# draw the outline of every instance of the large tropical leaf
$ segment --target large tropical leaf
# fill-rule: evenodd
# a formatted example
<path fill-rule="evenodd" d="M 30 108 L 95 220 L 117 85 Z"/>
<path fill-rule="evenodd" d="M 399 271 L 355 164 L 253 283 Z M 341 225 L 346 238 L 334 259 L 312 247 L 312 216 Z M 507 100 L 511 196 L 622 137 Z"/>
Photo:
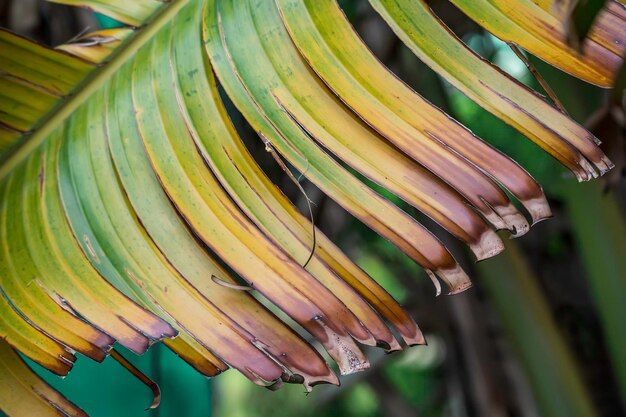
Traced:
<path fill-rule="evenodd" d="M 233 367 L 259 385 L 339 383 L 325 357 L 314 347 L 316 339 L 345 375 L 369 366 L 358 343 L 394 351 L 402 348 L 392 328 L 408 346 L 426 342 L 413 319 L 387 292 L 334 245 L 264 174 L 238 135 L 223 105 L 214 73 L 234 104 L 255 130 L 278 165 L 296 182 L 294 168 L 358 219 L 397 246 L 428 272 L 439 292 L 458 293 L 472 284 L 449 251 L 430 231 L 364 183 L 357 173 L 388 189 L 466 244 L 480 261 L 504 249 L 496 229 L 518 236 L 551 214 L 541 187 L 521 166 L 480 139 L 401 82 L 370 53 L 333 0 L 205 0 L 75 1 L 57 2 L 89 7 L 130 26 L 92 33 L 52 50 L 6 31 L 0 31 L 0 249 L 0 364 L 8 369 L 0 380 L 0 408 L 13 415 L 83 414 L 41 382 L 16 358 L 15 350 L 61 376 L 69 373 L 78 353 L 100 362 L 116 342 L 139 354 L 160 340 L 207 377 Z M 583 181 L 598 176 L 612 167 L 594 136 L 543 99 L 470 51 L 421 1 L 370 0 L 375 8 L 418 56 L 467 95 L 536 142 Z M 513 10 L 498 8 L 498 1 L 462 2 L 453 2 L 495 34 L 590 82 L 609 86 L 622 60 L 623 49 L 610 47 L 609 39 L 625 39 L 623 6 L 611 1 L 589 34 L 595 48 L 585 55 L 566 45 L 562 29 L 544 30 L 558 18 L 545 2 L 515 1 Z M 518 23 L 510 33 L 503 17 Z M 517 21 L 521 13 L 534 18 Z"/>

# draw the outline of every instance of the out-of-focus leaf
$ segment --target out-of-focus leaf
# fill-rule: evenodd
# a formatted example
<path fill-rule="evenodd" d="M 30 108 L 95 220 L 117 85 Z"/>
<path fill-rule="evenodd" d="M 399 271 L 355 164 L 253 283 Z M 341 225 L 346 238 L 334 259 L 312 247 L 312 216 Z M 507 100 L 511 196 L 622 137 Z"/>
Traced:
<path fill-rule="evenodd" d="M 590 118 L 587 124 L 593 133 L 602 140 L 601 147 L 605 153 L 615 163 L 615 168 L 602 178 L 605 189 L 615 188 L 620 182 L 626 168 L 626 146 L 625 141 L 626 125 L 626 121 L 624 109 L 621 104 L 618 104 L 614 101 L 617 95 L 614 95 L 613 100 L 611 100 L 593 114 Z"/>
<path fill-rule="evenodd" d="M 477 265 L 479 279 L 498 315 L 508 338 L 513 348 L 518 354 L 523 367 L 529 379 L 542 416 L 551 417 L 571 416 L 582 417 L 592 417 L 597 415 L 590 397 L 572 355 L 559 332 L 535 277 L 519 248 L 510 240 L 503 255 L 484 262 Z"/>
<path fill-rule="evenodd" d="M 141 27 L 156 12 L 160 9 L 168 7 L 167 2 L 160 0 L 134 0 L 130 1 L 122 0 L 108 0 L 104 1 L 98 0 L 49 0 L 49 1 L 62 4 L 85 7 L 89 8 L 108 17 L 135 27 Z"/>
<path fill-rule="evenodd" d="M 565 190 L 564 196 L 574 235 L 588 278 L 589 286 L 599 313 L 611 358 L 615 375 L 620 385 L 622 397 L 626 401 L 626 358 L 623 352 L 626 341 L 626 333 L 623 318 L 626 314 L 626 306 L 622 297 L 626 292 L 626 233 L 626 224 L 624 220 L 624 209 L 612 194 L 603 194 L 602 189 L 598 184 L 587 184 L 581 187 L 570 187 Z"/>
<path fill-rule="evenodd" d="M 623 108 L 624 112 L 626 112 L 626 61 L 622 66 L 615 80 L 613 88 L 612 100 L 614 104 Z"/>

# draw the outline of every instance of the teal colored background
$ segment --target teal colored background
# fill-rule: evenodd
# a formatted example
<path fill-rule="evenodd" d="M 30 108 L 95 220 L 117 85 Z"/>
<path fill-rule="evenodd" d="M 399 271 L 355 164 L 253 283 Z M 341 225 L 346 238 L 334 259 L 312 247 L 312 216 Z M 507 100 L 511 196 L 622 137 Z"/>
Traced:
<path fill-rule="evenodd" d="M 79 358 L 74 368 L 66 378 L 62 379 L 50 373 L 31 361 L 26 360 L 46 381 L 93 417 L 170 417 L 175 416 L 212 417 L 212 382 L 197 372 L 163 345 L 159 344 L 153 346 L 145 355 L 138 356 L 120 347 L 115 348 L 139 369 L 158 383 L 161 388 L 162 398 L 160 407 L 155 410 L 144 411 L 152 402 L 152 394 L 150 389 L 132 375 L 116 361 L 109 356 L 101 365 L 84 357 Z M 0 416 L 6 416 L 0 411 Z"/>

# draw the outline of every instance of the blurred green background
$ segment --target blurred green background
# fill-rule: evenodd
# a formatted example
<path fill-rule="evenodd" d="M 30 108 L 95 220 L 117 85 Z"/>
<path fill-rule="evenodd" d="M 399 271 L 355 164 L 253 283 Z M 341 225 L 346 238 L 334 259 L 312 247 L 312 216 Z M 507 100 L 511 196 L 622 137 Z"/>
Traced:
<path fill-rule="evenodd" d="M 528 140 L 477 106 L 418 61 L 363 0 L 344 0 L 341 5 L 373 52 L 407 83 L 493 145 L 514 158 L 544 185 L 556 218 L 536 225 L 527 236 L 509 242 L 506 252 L 476 266 L 462 247 L 427 219 L 384 190 L 378 190 L 428 226 L 449 245 L 475 279 L 475 287 L 457 297 L 434 297 L 434 289 L 422 271 L 392 246 L 351 217 L 311 185 L 305 183 L 308 195 L 316 201 L 317 225 L 412 312 L 426 334 L 430 345 L 391 355 L 370 351 L 371 370 L 343 378 L 341 387 L 319 386 L 308 396 L 300 386 L 287 386 L 276 393 L 254 386 L 233 370 L 211 381 L 202 377 L 163 346 L 155 346 L 142 358 L 121 352 L 162 387 L 163 401 L 157 410 L 143 411 L 152 401 L 150 391 L 109 357 L 101 366 L 81 357 L 68 378 L 59 379 L 32 365 L 46 380 L 94 417 L 156 416 L 161 417 L 356 416 L 555 416 L 626 416 L 626 302 L 626 235 L 625 216 L 626 188 L 621 181 L 607 191 L 601 181 L 580 185 L 558 164 Z M 0 24 L 50 44 L 63 43 L 88 27 L 116 24 L 83 11 L 34 0 L 5 1 L 0 8 Z M 445 1 L 431 1 L 433 8 L 474 50 L 526 84 L 541 91 L 521 60 L 505 45 L 473 24 Z M 583 124 L 606 98 L 606 92 L 576 80 L 530 57 L 531 61 L 546 78 L 573 117 Z M 230 110 L 239 130 L 272 179 L 302 207 L 306 207 L 302 197 L 267 154 L 235 109 Z M 600 137 L 610 144 L 613 137 Z"/>

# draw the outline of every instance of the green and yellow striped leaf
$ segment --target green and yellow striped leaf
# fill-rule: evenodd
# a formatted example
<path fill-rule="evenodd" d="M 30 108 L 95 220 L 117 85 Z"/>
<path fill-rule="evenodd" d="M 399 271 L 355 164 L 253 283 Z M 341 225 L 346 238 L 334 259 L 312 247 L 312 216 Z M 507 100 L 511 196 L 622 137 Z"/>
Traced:
<path fill-rule="evenodd" d="M 292 166 L 355 217 L 402 250 L 431 276 L 438 292 L 459 293 L 472 283 L 444 244 L 432 232 L 359 179 L 355 172 L 389 190 L 467 245 L 480 261 L 504 249 L 496 230 L 505 229 L 517 237 L 551 213 L 541 187 L 524 169 L 414 92 L 373 57 L 333 0 L 143 0 L 125 3 L 118 0 L 54 1 L 89 8 L 130 26 L 93 32 L 53 49 L 0 30 L 0 365 L 0 408 L 12 416 L 85 415 L 36 378 L 15 350 L 60 376 L 69 373 L 78 353 L 101 362 L 116 342 L 139 354 L 160 341 L 207 377 L 234 368 L 258 385 L 276 387 L 283 383 L 313 384 L 340 382 L 315 342 L 335 361 L 343 375 L 369 367 L 360 344 L 391 351 L 426 342 L 421 331 L 408 312 L 315 226 L 308 213 L 301 213 L 260 168 L 230 120 L 218 88 L 218 82 L 288 176 Z M 475 101 L 529 137 L 585 181 L 612 167 L 591 134 L 535 94 L 480 58 L 459 41 L 422 1 L 371 0 L 372 4 L 415 54 Z M 514 1 L 515 11 L 533 17 L 523 24 L 492 1 L 454 3 L 496 34 L 565 69 L 580 68 L 574 75 L 605 86 L 614 78 L 612 67 L 623 61 L 621 46 L 609 47 L 607 38 L 620 35 L 621 5 L 611 2 L 589 33 L 594 46 L 582 55 L 563 43 L 561 29 L 545 30 L 559 15 L 544 2 Z M 503 28 L 508 21 L 518 23 L 508 33 Z"/>

